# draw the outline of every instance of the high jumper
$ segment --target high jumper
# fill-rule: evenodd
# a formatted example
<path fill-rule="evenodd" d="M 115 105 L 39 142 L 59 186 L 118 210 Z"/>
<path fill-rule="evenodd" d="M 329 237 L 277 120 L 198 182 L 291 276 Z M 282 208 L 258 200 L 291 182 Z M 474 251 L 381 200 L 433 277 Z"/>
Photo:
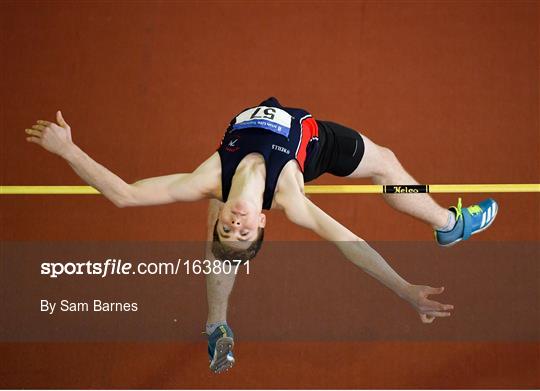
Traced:
<path fill-rule="evenodd" d="M 92 159 L 73 142 L 70 127 L 58 110 L 57 123 L 41 120 L 26 131 L 28 141 L 62 157 L 84 181 L 97 189 L 118 207 L 146 206 L 209 199 L 207 259 L 232 260 L 252 260 L 261 247 L 267 220 L 262 210 L 281 210 L 292 223 L 311 230 L 323 238 L 334 243 L 347 259 L 375 278 L 413 306 L 423 323 L 431 323 L 438 317 L 449 317 L 454 306 L 431 300 L 427 296 L 442 293 L 444 289 L 409 283 L 394 271 L 384 258 L 359 237 L 315 205 L 304 193 L 304 184 L 326 173 L 349 178 L 371 178 L 374 184 L 383 185 L 395 184 L 414 185 L 419 184 L 402 166 L 391 150 L 376 144 L 363 134 L 334 122 L 317 120 L 306 110 L 284 106 L 273 96 L 255 106 L 244 109 L 231 120 L 218 149 L 193 172 L 154 177 L 129 184 Z M 446 209 L 435 202 L 428 193 L 414 194 L 383 194 L 384 199 L 393 208 L 425 222 L 433 228 L 437 243 L 442 246 L 450 246 L 488 228 L 493 223 L 498 211 L 497 203 L 491 198 L 463 209 L 460 199 L 457 206 Z M 235 273 L 207 274 L 207 293 L 209 309 L 206 328 L 211 371 L 221 372 L 230 368 L 234 363 L 233 349 L 234 335 L 226 320 L 228 299 L 234 285 Z"/>

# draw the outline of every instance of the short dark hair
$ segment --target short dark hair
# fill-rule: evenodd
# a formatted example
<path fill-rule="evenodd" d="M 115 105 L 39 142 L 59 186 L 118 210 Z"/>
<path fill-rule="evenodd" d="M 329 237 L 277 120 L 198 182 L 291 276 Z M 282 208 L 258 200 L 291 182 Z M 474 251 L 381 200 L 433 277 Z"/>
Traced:
<path fill-rule="evenodd" d="M 254 258 L 255 258 L 261 247 L 264 239 L 264 228 L 258 227 L 258 237 L 252 242 L 248 248 L 244 249 L 236 249 L 230 246 L 225 245 L 220 239 L 217 230 L 218 219 L 215 224 L 213 232 L 213 239 L 211 248 L 213 254 L 218 260 L 225 261 L 241 260 L 242 264 Z"/>

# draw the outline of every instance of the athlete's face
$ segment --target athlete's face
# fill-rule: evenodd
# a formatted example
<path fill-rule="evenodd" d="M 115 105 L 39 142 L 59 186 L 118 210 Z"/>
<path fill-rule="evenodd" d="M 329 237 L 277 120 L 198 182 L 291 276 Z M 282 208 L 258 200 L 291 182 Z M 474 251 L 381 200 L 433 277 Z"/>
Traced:
<path fill-rule="evenodd" d="M 265 215 L 261 213 L 254 205 L 248 202 L 240 201 L 234 201 L 225 203 L 220 213 L 219 220 L 217 227 L 217 232 L 221 241 L 240 242 L 246 242 L 247 247 L 253 241 L 257 239 L 259 228 L 263 228 L 266 222 Z"/>

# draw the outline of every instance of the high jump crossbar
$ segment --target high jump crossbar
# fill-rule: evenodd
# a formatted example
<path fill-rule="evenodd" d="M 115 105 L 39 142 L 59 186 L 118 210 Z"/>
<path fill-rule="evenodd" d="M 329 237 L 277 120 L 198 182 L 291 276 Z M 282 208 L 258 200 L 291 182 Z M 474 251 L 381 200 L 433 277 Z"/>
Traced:
<path fill-rule="evenodd" d="M 403 194 L 426 193 L 540 193 L 540 184 L 435 184 L 433 185 L 305 185 L 305 192 L 308 194 Z M 96 194 L 100 194 L 100 192 L 91 186 L 6 186 L 2 185 L 0 188 L 0 195 L 43 195 Z"/>

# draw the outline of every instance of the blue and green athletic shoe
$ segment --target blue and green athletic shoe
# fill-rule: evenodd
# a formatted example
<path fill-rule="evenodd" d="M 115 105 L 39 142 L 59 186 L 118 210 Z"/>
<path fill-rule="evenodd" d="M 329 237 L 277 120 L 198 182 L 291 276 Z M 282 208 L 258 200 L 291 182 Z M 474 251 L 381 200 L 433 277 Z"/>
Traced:
<path fill-rule="evenodd" d="M 450 246 L 462 240 L 466 240 L 472 235 L 487 229 L 493 222 L 497 214 L 498 206 L 495 200 L 489 198 L 475 205 L 462 209 L 462 205 L 461 198 L 458 198 L 458 206 L 449 208 L 456 216 L 456 224 L 452 230 L 446 232 L 435 230 L 435 237 L 438 244 L 442 246 Z"/>
<path fill-rule="evenodd" d="M 210 360 L 210 369 L 216 373 L 219 373 L 227 370 L 231 368 L 235 361 L 232 351 L 234 344 L 234 334 L 228 325 L 219 325 L 208 338 L 208 352 Z"/>

